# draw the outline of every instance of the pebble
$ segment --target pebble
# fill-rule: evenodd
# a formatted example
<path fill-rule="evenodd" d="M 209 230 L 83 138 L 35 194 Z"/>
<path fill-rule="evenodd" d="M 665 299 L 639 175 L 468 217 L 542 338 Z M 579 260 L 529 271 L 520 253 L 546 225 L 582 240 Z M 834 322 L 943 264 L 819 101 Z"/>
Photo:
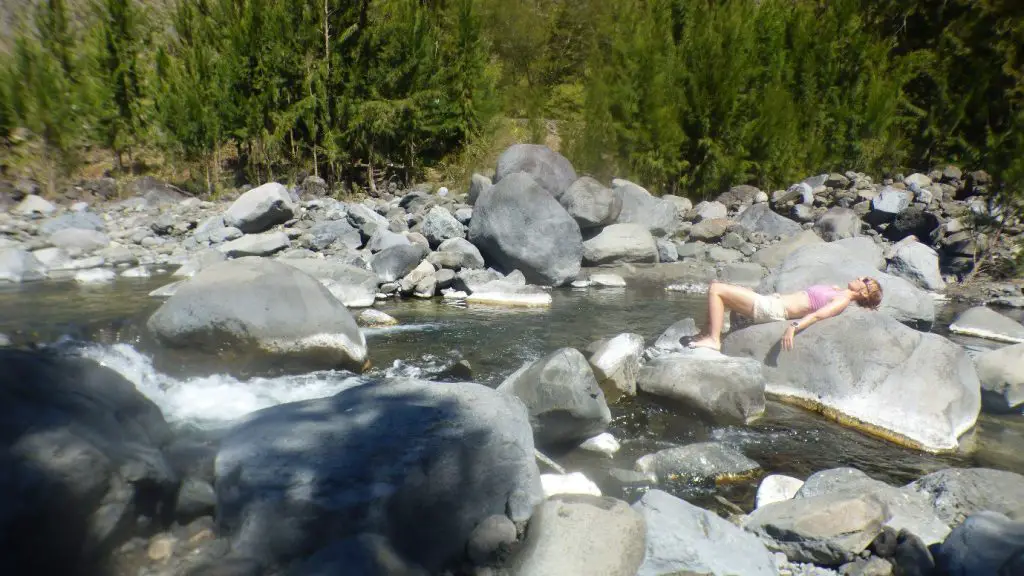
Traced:
<path fill-rule="evenodd" d="M 617 439 L 610 433 L 605 432 L 587 440 L 580 445 L 580 449 L 600 453 L 611 457 L 620 450 L 621 446 Z"/>

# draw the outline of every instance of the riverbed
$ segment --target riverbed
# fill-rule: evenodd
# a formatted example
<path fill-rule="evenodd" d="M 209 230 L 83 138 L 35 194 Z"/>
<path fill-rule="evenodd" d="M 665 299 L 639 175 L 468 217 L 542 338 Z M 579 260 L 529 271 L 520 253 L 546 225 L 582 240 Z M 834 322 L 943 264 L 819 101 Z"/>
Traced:
<path fill-rule="evenodd" d="M 365 329 L 372 367 L 362 376 L 340 370 L 284 375 L 243 375 L 226 362 L 214 369 L 167 356 L 145 335 L 145 320 L 163 302 L 148 292 L 173 280 L 167 273 L 142 279 L 118 278 L 114 283 L 92 286 L 56 281 L 0 287 L 0 330 L 18 344 L 37 343 L 66 345 L 119 371 L 162 408 L 166 418 L 181 429 L 214 431 L 255 410 L 280 403 L 330 395 L 375 377 L 392 376 L 429 377 L 460 359 L 470 363 L 473 380 L 494 387 L 519 366 L 564 346 L 584 349 L 590 342 L 624 332 L 639 333 L 651 344 L 668 325 L 687 316 L 704 321 L 704 297 L 649 288 L 557 289 L 550 308 L 531 309 L 485 307 L 445 302 L 439 299 L 387 301 L 376 307 L 400 320 L 400 326 Z M 610 468 L 631 469 L 637 457 L 670 445 L 715 440 L 737 448 L 763 466 L 765 473 L 782 473 L 804 478 L 817 470 L 853 465 L 873 477 L 899 486 L 940 468 L 982 466 L 1024 473 L 1024 417 L 983 415 L 959 454 L 933 455 L 906 449 L 835 424 L 806 410 L 770 401 L 764 416 L 750 425 L 721 425 L 671 405 L 644 396 L 611 406 L 614 419 L 610 432 L 623 443 L 622 450 L 613 458 L 580 451 L 551 455 L 570 470 L 582 470 L 610 494 L 632 500 L 631 488 L 609 480 Z M 667 486 L 668 490 L 699 505 L 716 506 L 716 494 L 749 511 L 757 484 L 757 478 L 726 486 Z M 941 332 L 955 310 L 943 308 L 936 329 Z M 960 340 L 968 348 L 985 346 L 984 341 Z"/>

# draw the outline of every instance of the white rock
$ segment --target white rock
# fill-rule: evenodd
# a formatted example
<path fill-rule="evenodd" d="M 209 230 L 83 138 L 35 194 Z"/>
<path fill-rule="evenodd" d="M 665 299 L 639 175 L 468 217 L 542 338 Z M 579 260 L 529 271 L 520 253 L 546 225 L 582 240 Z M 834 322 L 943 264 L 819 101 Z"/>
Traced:
<path fill-rule="evenodd" d="M 621 446 L 617 439 L 610 433 L 605 432 L 589 439 L 583 442 L 579 447 L 582 449 L 607 455 L 611 457 L 620 450 Z"/>
<path fill-rule="evenodd" d="M 147 268 L 142 266 L 138 266 L 124 270 L 121 274 L 122 277 L 133 278 L 147 278 L 151 276 L 150 272 Z"/>
<path fill-rule="evenodd" d="M 763 479 L 757 490 L 755 507 L 758 508 L 773 503 L 792 499 L 804 484 L 803 481 L 789 476 L 777 474 L 772 474 Z"/>
<path fill-rule="evenodd" d="M 468 303 L 514 306 L 535 307 L 552 305 L 552 297 L 550 294 L 538 289 L 535 291 L 478 291 L 473 293 L 466 299 Z"/>
<path fill-rule="evenodd" d="M 586 288 L 592 285 L 590 280 L 576 280 L 571 283 L 571 288 Z"/>
<path fill-rule="evenodd" d="M 357 319 L 360 326 L 368 327 L 397 325 L 399 322 L 395 318 L 381 311 L 374 309 L 366 309 L 360 313 Z"/>
<path fill-rule="evenodd" d="M 541 480 L 544 499 L 559 494 L 587 494 L 597 496 L 602 496 L 601 491 L 594 483 L 581 473 L 577 472 L 564 475 L 554 474 L 541 474 Z"/>
<path fill-rule="evenodd" d="M 466 292 L 457 290 L 446 289 L 442 291 L 443 299 L 454 300 L 463 300 L 467 299 L 469 295 Z"/>
<path fill-rule="evenodd" d="M 116 277 L 116 273 L 112 270 L 103 268 L 94 268 L 79 271 L 75 274 L 74 279 L 77 283 L 88 284 L 105 283 L 113 281 Z"/>
<path fill-rule="evenodd" d="M 599 287 L 626 287 L 626 282 L 621 276 L 614 274 L 595 274 L 589 277 L 591 285 Z"/>
<path fill-rule="evenodd" d="M 21 215 L 29 215 L 35 213 L 46 215 L 53 213 L 56 209 L 53 204 L 39 196 L 33 194 L 27 196 L 14 208 L 14 212 Z"/>

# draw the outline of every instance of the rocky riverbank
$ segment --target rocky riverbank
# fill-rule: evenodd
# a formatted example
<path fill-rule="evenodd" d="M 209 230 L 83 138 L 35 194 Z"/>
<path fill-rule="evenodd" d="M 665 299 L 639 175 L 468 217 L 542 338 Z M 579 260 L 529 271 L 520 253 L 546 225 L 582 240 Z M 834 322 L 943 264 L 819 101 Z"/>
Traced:
<path fill-rule="evenodd" d="M 887 296 L 879 312 L 852 310 L 802 332 L 794 352 L 779 353 L 780 324 L 749 326 L 736 317 L 721 353 L 684 347 L 697 330 L 693 319 L 681 319 L 652 342 L 635 333 L 611 334 L 585 349 L 559 348 L 509 374 L 499 386 L 377 377 L 332 396 L 260 409 L 222 430 L 196 437 L 172 433 L 159 409 L 116 372 L 70 354 L 0 347 L 3 418 L 0 531 L 9 535 L 3 558 L 17 573 L 204 574 L 1013 574 L 1024 562 L 1024 476 L 982 468 L 942 470 L 905 486 L 890 486 L 853 469 L 821 470 L 802 480 L 768 475 L 740 450 L 712 441 L 663 447 L 610 474 L 643 492 L 635 503 L 604 496 L 596 483 L 556 462 L 569 448 L 615 453 L 609 404 L 644 394 L 724 422 L 756 422 L 770 397 L 799 404 L 861 431 L 923 451 L 970 450 L 968 438 L 980 411 L 1019 412 L 1024 399 L 1024 326 L 998 311 L 1024 298 L 1019 284 L 990 285 L 992 301 L 957 315 L 948 330 L 992 341 L 992 350 L 976 355 L 934 331 L 937 303 L 987 239 L 970 214 L 1005 220 L 1003 240 L 1021 231 L 1017 216 L 992 213 L 983 174 L 944 170 L 877 184 L 861 173 L 823 175 L 771 194 L 741 185 L 694 207 L 684 198 L 653 196 L 633 182 L 580 179 L 566 159 L 543 147 L 514 146 L 501 156 L 493 179 L 475 175 L 466 193 L 421 190 L 347 203 L 324 197 L 316 178 L 293 190 L 272 182 L 221 202 L 204 202 L 150 181 L 127 200 L 56 205 L 31 195 L 0 217 L 0 278 L 13 283 L 65 278 L 91 284 L 168 269 L 179 279 L 153 293 L 163 301 L 144 327 L 156 343 L 170 350 L 231 361 L 251 373 L 339 368 L 362 371 L 373 354 L 359 325 L 391 323 L 371 307 L 385 299 L 442 298 L 472 306 L 546 306 L 555 289 L 597 290 L 646 283 L 672 290 L 699 290 L 714 278 L 773 292 L 869 274 L 879 278 Z M 756 509 L 716 515 L 659 490 L 669 482 L 712 486 L 761 477 Z"/>

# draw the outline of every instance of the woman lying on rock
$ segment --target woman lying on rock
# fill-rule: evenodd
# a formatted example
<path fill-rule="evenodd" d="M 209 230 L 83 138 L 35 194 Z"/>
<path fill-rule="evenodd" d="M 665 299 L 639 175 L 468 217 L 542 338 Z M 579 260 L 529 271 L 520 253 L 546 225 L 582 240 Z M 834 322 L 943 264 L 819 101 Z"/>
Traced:
<path fill-rule="evenodd" d="M 876 309 L 882 301 L 882 289 L 878 281 L 871 277 L 862 277 L 850 281 L 845 289 L 836 286 L 814 285 L 803 291 L 786 294 L 762 295 L 744 287 L 711 281 L 708 296 L 708 324 L 704 337 L 689 344 L 691 348 L 703 347 L 720 350 L 725 309 L 729 309 L 752 319 L 756 323 L 766 323 L 793 319 L 787 327 L 781 341 L 784 350 L 792 350 L 794 335 L 818 321 L 842 313 L 852 301 L 863 307 Z"/>

